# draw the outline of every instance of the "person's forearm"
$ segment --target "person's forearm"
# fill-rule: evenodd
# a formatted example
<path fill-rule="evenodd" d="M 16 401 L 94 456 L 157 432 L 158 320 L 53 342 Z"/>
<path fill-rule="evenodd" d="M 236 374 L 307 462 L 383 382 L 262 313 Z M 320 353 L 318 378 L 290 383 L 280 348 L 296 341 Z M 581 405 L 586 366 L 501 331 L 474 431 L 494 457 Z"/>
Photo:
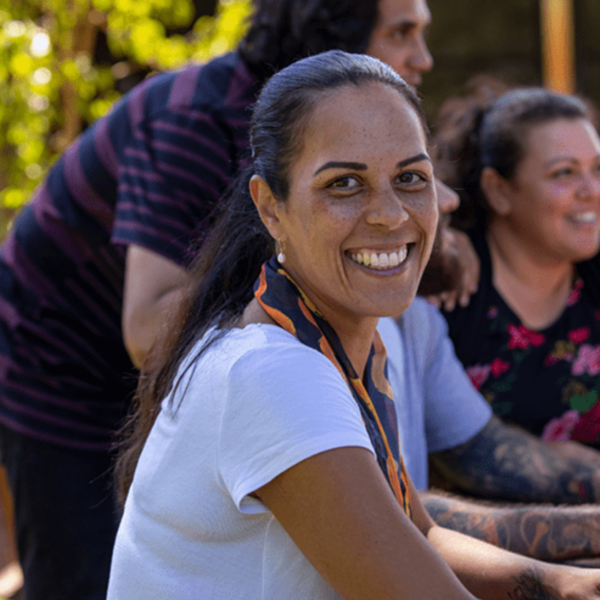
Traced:
<path fill-rule="evenodd" d="M 151 306 L 146 308 L 145 312 L 139 312 L 131 320 L 127 329 L 124 328 L 124 339 L 126 348 L 134 365 L 141 368 L 161 329 L 164 325 L 171 310 L 178 305 L 183 296 L 184 286 L 168 290 Z"/>
<path fill-rule="evenodd" d="M 438 527 L 432 527 L 428 533 L 427 538 L 446 561 L 462 583 L 477 597 L 492 600 L 508 599 L 515 600 L 547 600 L 596 598 L 598 591 L 598 573 L 560 565 L 552 565 L 514 554 L 453 531 Z"/>
<path fill-rule="evenodd" d="M 122 334 L 125 347 L 132 361 L 138 368 L 142 366 L 159 333 L 166 322 L 169 314 L 179 303 L 189 282 L 189 275 L 185 269 L 171 260 L 145 247 L 132 244 L 127 247 L 122 313 Z"/>
<path fill-rule="evenodd" d="M 428 512 L 438 525 L 482 540 L 511 551 L 541 560 L 558 561 L 579 557 L 600 556 L 600 507 L 591 505 L 566 507 L 562 506 L 535 505 L 512 507 L 504 506 L 498 507 L 479 504 L 456 497 L 430 491 L 420 493 L 421 500 Z"/>
<path fill-rule="evenodd" d="M 468 442 L 459 447 L 432 456 L 435 467 L 453 486 L 471 495 L 498 500 L 561 504 L 600 502 L 600 469 L 589 461 L 563 455 L 533 436 L 519 429 L 506 425 L 496 418 L 492 418 L 483 430 Z"/>

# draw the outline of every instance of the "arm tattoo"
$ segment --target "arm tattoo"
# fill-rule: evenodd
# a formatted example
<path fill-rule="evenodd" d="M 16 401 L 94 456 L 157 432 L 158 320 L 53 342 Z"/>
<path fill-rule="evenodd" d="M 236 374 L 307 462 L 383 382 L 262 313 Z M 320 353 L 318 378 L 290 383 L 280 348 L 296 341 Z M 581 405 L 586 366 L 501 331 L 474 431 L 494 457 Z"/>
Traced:
<path fill-rule="evenodd" d="M 511 600 L 560 600 L 557 596 L 551 593 L 542 582 L 542 573 L 540 569 L 536 568 L 527 568 L 520 575 L 513 578 L 516 582 L 516 586 L 512 593 L 507 594 Z"/>
<path fill-rule="evenodd" d="M 590 505 L 583 506 L 559 507 L 547 505 L 493 505 L 488 502 L 479 503 L 439 492 L 420 492 L 420 497 L 426 509 L 437 524 L 493 544 L 505 549 L 537 559 L 549 561 L 556 561 L 600 555 L 600 506 Z"/>
<path fill-rule="evenodd" d="M 492 418 L 480 433 L 463 445 L 431 456 L 432 465 L 455 488 L 479 497 L 522 502 L 579 503 L 600 501 L 600 468 L 587 461 L 564 456 L 523 430 L 506 425 L 496 418 Z"/>

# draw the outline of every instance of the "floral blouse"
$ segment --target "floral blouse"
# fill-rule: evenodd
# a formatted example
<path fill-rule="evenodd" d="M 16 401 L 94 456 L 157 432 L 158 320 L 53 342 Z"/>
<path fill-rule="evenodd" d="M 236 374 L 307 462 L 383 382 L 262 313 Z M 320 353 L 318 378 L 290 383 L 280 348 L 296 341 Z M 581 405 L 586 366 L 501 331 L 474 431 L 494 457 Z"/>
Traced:
<path fill-rule="evenodd" d="M 491 258 L 483 234 L 473 233 L 472 240 L 481 260 L 481 279 L 478 291 L 472 298 L 468 307 L 444 313 L 456 351 L 473 384 L 489 402 L 494 412 L 505 421 L 517 424 L 548 441 L 577 440 L 600 448 L 600 304 L 596 288 L 600 287 L 600 270 L 589 261 L 578 266 L 567 305 L 558 319 L 547 328 L 537 331 L 526 328 L 504 301 L 492 284 Z"/>

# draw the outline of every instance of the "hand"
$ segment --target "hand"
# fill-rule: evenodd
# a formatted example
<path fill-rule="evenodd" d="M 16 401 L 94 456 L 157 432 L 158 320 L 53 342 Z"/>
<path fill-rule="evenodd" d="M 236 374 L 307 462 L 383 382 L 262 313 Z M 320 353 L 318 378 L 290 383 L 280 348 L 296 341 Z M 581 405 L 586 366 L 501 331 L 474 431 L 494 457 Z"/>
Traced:
<path fill-rule="evenodd" d="M 438 308 L 443 307 L 447 312 L 453 311 L 458 301 L 459 306 L 465 307 L 469 304 L 470 298 L 477 290 L 480 276 L 480 261 L 473 247 L 469 238 L 465 233 L 450 227 L 449 229 L 453 236 L 454 256 L 459 263 L 461 273 L 454 290 L 444 292 L 435 296 L 428 296 L 427 300 Z"/>
<path fill-rule="evenodd" d="M 556 576 L 554 588 L 556 589 L 558 598 L 573 600 L 588 600 L 600 598 L 600 569 L 584 569 L 579 567 L 563 566 L 557 566 L 558 572 L 550 577 Z"/>

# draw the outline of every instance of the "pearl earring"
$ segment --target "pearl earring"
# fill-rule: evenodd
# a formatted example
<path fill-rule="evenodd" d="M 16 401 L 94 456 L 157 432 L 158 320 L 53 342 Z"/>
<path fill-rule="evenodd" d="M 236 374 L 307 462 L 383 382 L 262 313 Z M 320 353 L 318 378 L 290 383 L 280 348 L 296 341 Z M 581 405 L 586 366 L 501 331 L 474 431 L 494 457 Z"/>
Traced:
<path fill-rule="evenodd" d="M 286 257 L 284 251 L 284 243 L 278 242 L 278 243 L 280 247 L 277 256 L 277 261 L 281 264 L 285 263 Z"/>

